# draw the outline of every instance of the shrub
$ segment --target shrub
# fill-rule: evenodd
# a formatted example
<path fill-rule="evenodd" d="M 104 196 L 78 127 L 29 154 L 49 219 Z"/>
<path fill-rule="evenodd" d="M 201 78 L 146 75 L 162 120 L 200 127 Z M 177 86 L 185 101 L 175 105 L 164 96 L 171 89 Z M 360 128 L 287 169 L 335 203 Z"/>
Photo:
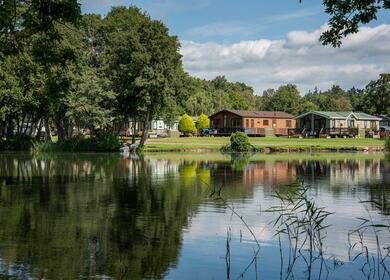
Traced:
<path fill-rule="evenodd" d="M 389 152 L 390 154 L 390 138 L 386 140 L 385 145 L 385 151 Z"/>
<path fill-rule="evenodd" d="M 250 144 L 249 139 L 249 138 L 245 133 L 241 132 L 236 132 L 232 134 L 230 138 L 230 146 L 232 151 L 237 152 L 246 152 L 251 151 L 253 150 L 253 146 Z"/>
<path fill-rule="evenodd" d="M 179 122 L 179 128 L 178 126 L 179 131 L 185 135 L 187 135 L 196 132 L 196 128 L 194 123 L 192 119 L 189 115 L 186 114 L 185 113 Z"/>
<path fill-rule="evenodd" d="M 30 148 L 32 144 L 32 140 L 27 138 L 23 138 L 19 139 L 17 138 L 13 138 L 11 139 L 0 139 L 0 151 L 28 151 Z"/>
<path fill-rule="evenodd" d="M 231 135 L 230 139 L 230 143 L 221 148 L 223 149 L 221 150 L 228 152 L 251 152 L 255 150 L 254 146 L 250 145 L 249 138 L 245 133 L 241 132 L 236 132 Z"/>
<path fill-rule="evenodd" d="M 206 129 L 210 128 L 210 120 L 205 114 L 201 114 L 198 119 L 196 123 L 196 127 L 199 131 L 201 129 Z"/>
<path fill-rule="evenodd" d="M 120 145 L 118 137 L 114 135 L 106 133 L 102 133 L 94 137 L 89 138 L 77 137 L 71 138 L 64 141 L 55 143 L 39 142 L 33 142 L 31 149 L 31 151 L 36 153 L 43 152 L 114 152 L 119 151 Z"/>

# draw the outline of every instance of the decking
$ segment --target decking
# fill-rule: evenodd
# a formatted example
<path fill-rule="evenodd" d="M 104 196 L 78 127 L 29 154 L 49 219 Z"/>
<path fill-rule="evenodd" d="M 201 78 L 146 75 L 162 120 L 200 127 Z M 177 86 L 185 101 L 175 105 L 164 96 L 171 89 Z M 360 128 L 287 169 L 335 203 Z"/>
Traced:
<path fill-rule="evenodd" d="M 214 136 L 229 136 L 233 133 L 237 132 L 238 131 L 243 132 L 249 136 L 251 137 L 255 137 L 276 136 L 288 136 L 288 129 L 286 128 L 245 128 L 247 129 L 241 128 L 220 128 L 218 129 L 214 129 Z"/>
<path fill-rule="evenodd" d="M 318 130 L 310 131 L 306 129 L 288 129 L 288 136 L 291 137 L 319 137 L 317 138 L 326 137 L 357 137 L 359 134 L 359 129 L 357 128 L 323 128 Z"/>

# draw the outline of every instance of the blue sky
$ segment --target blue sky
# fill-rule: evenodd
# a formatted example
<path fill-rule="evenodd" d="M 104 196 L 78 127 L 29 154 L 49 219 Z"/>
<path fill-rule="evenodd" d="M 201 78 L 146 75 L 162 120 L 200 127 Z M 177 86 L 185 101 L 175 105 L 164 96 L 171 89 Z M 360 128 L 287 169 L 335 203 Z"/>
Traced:
<path fill-rule="evenodd" d="M 324 89 L 336 83 L 346 87 L 356 86 L 362 87 L 371 79 L 375 79 L 379 73 L 390 70 L 390 60 L 386 53 L 389 49 L 383 49 L 385 43 L 390 43 L 390 12 L 379 14 L 378 20 L 369 24 L 360 35 L 346 39 L 346 47 L 335 50 L 319 45 L 317 40 L 328 19 L 328 15 L 323 12 L 322 1 L 304 0 L 302 4 L 297 0 L 234 0 L 138 0 L 134 1 L 122 0 L 82 0 L 82 13 L 95 13 L 106 14 L 111 6 L 126 5 L 136 5 L 149 13 L 152 18 L 161 20 L 169 27 L 171 35 L 177 35 L 182 43 L 182 50 L 184 66 L 189 73 L 202 78 L 212 78 L 217 75 L 226 75 L 231 81 L 243 81 L 253 86 L 258 93 L 267 88 L 290 82 L 295 83 L 304 91 L 318 86 Z M 213 65 L 208 64 L 207 53 L 213 53 Z M 368 50 L 366 45 L 373 42 L 379 44 Z M 260 70 L 268 66 L 270 74 L 266 75 Z M 312 69 L 304 76 L 305 69 Z"/>

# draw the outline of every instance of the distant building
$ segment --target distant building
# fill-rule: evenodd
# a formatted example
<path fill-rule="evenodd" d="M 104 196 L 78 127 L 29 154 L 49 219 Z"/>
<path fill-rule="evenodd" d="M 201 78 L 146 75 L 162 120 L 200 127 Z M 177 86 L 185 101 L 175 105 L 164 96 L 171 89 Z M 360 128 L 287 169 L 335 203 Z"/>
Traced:
<path fill-rule="evenodd" d="M 390 127 L 390 116 L 382 115 L 380 117 L 381 119 L 379 124 L 381 125 L 379 126 L 385 126 Z"/>
<path fill-rule="evenodd" d="M 241 131 L 251 136 L 265 136 L 269 134 L 280 136 L 288 134 L 288 128 L 295 128 L 295 124 L 296 122 L 293 115 L 283 112 L 257 111 L 231 110 L 223 110 L 210 116 L 211 128 L 215 130 L 217 135 L 229 135 L 234 132 Z"/>
<path fill-rule="evenodd" d="M 355 136 L 359 135 L 359 130 L 377 130 L 379 127 L 379 121 L 382 119 L 365 113 L 355 112 L 340 112 L 318 111 L 310 111 L 295 118 L 297 131 L 299 131 L 305 135 L 318 136 L 322 135 L 337 136 Z"/>

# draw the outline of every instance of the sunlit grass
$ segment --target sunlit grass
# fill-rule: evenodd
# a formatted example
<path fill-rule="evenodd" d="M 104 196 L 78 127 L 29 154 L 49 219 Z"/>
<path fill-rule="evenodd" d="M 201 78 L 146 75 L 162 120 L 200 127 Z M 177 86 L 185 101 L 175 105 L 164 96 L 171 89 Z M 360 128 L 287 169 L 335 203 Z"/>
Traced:
<path fill-rule="evenodd" d="M 310 139 L 284 138 L 250 138 L 250 142 L 257 148 L 262 149 L 268 148 L 274 150 L 318 150 L 347 150 L 384 149 L 385 140 L 367 138 L 357 139 L 345 139 L 341 138 L 323 139 L 314 138 Z M 146 146 L 146 151 L 182 151 L 203 149 L 206 150 L 219 150 L 224 145 L 229 142 L 229 137 L 193 137 L 189 138 L 172 138 L 148 139 Z"/>

